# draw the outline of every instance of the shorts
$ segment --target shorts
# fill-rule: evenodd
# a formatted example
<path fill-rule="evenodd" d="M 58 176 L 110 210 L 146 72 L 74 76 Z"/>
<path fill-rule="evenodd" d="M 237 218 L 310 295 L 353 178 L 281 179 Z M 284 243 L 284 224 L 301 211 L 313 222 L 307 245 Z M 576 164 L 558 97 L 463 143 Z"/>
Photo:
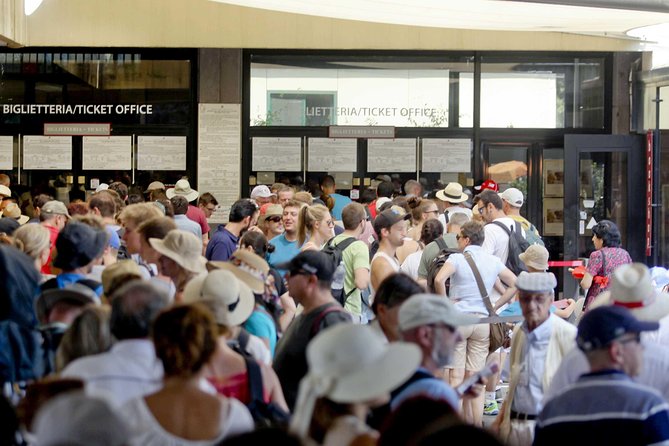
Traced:
<path fill-rule="evenodd" d="M 453 357 L 453 368 L 463 368 L 467 371 L 477 371 L 482 369 L 485 365 L 489 350 L 490 338 L 490 324 L 478 324 L 474 325 L 463 326 L 458 328 L 464 340 L 456 344 Z"/>

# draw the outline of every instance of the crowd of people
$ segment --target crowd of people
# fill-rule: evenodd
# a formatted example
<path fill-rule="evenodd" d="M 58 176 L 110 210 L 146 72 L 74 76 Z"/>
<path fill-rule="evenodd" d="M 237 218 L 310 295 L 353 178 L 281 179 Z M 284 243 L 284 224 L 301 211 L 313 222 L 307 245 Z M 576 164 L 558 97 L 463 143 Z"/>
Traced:
<path fill-rule="evenodd" d="M 557 279 L 549 270 L 549 254 L 536 227 L 520 214 L 525 198 L 521 189 L 500 190 L 489 179 L 470 191 L 454 181 L 432 192 L 413 180 L 400 187 L 384 178 L 358 202 L 338 193 L 334 178 L 325 176 L 318 191 L 306 192 L 281 183 L 255 186 L 249 196 L 232 203 L 227 223 L 211 229 L 208 220 L 219 204 L 213 195 L 196 191 L 185 178 L 169 188 L 155 180 L 140 194 L 129 195 L 123 182 L 99 188 L 86 200 L 67 204 L 44 195 L 33 197 L 31 215 L 23 215 L 8 184 L 0 184 L 3 214 L 0 223 L 0 271 L 3 287 L 0 321 L 0 377 L 3 383 L 1 445 L 215 445 L 219 444 L 430 445 L 450 441 L 497 445 L 539 445 L 602 442 L 630 445 L 669 444 L 669 358 L 667 272 L 631 262 L 614 221 L 602 220 L 592 229 L 594 249 L 587 264 L 572 273 L 586 292 L 582 299 L 556 299 Z"/>

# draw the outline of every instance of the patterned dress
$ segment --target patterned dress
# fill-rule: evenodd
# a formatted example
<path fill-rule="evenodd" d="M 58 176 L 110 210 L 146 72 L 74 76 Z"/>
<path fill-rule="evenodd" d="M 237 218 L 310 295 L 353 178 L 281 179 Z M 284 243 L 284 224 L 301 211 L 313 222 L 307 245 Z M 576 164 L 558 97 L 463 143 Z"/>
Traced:
<path fill-rule="evenodd" d="M 625 249 L 617 247 L 604 247 L 591 253 L 586 271 L 594 277 L 599 276 L 607 277 L 610 281 L 613 270 L 624 264 L 633 263 L 629 254 Z M 593 282 L 588 291 L 584 308 L 587 309 L 594 299 L 598 295 L 605 289 L 600 284 Z"/>

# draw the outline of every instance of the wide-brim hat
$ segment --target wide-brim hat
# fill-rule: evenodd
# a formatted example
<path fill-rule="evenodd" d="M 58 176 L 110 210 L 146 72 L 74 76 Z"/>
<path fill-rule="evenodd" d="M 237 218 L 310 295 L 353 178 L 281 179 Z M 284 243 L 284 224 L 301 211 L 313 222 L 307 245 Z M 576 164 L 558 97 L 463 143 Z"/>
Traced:
<path fill-rule="evenodd" d="M 443 190 L 436 191 L 436 196 L 438 199 L 452 203 L 461 203 L 467 201 L 469 197 L 463 191 L 462 185 L 456 182 L 449 182 Z"/>
<path fill-rule="evenodd" d="M 530 246 L 527 250 L 519 255 L 520 260 L 527 266 L 539 270 L 546 271 L 549 267 L 548 262 L 549 258 L 549 254 L 546 248 L 540 245 L 536 244 Z"/>
<path fill-rule="evenodd" d="M 154 249 L 162 255 L 169 257 L 183 268 L 191 272 L 200 273 L 206 272 L 206 259 L 201 255 L 202 249 L 202 243 L 194 234 L 183 230 L 175 229 L 168 232 L 164 239 L 150 238 L 149 242 Z"/>
<path fill-rule="evenodd" d="M 398 315 L 398 323 L 400 330 L 407 331 L 418 327 L 435 324 L 445 324 L 455 328 L 462 326 L 471 325 L 479 323 L 480 317 L 465 313 L 459 311 L 451 301 L 441 296 L 433 294 L 421 293 L 412 296 L 401 305 Z"/>
<path fill-rule="evenodd" d="M 184 302 L 189 303 L 202 302 L 209 303 L 217 323 L 231 328 L 243 324 L 251 315 L 255 306 L 255 300 L 252 290 L 232 273 L 228 271 L 219 269 L 198 276 L 189 281 L 184 289 L 183 296 Z"/>
<path fill-rule="evenodd" d="M 15 203 L 9 203 L 2 212 L 2 216 L 15 219 L 19 224 L 19 225 L 23 225 L 29 221 L 29 217 L 22 214 L 20 207 Z"/>
<path fill-rule="evenodd" d="M 44 321 L 55 304 L 61 301 L 65 301 L 82 306 L 90 304 L 99 305 L 100 299 L 92 288 L 82 284 L 74 283 L 62 288 L 56 288 L 44 290 L 38 297 L 36 303 L 36 313 L 40 321 Z"/>
<path fill-rule="evenodd" d="M 620 266 L 613 272 L 609 288 L 597 296 L 590 306 L 592 308 L 608 305 L 621 306 L 627 308 L 640 320 L 653 321 L 658 321 L 669 314 L 669 294 L 659 291 L 653 286 L 651 276 L 647 267 L 639 262 Z"/>
<path fill-rule="evenodd" d="M 144 193 L 148 193 L 154 190 L 165 190 L 166 188 L 163 182 L 157 181 L 152 181 L 148 186 Z"/>
<path fill-rule="evenodd" d="M 319 393 L 335 402 L 344 403 L 366 402 L 388 393 L 402 384 L 415 372 L 421 362 L 422 354 L 416 345 L 404 342 L 386 343 L 368 326 L 355 324 L 339 324 L 321 332 L 307 345 L 306 354 L 309 370 L 305 380 L 320 383 Z"/>
<path fill-rule="evenodd" d="M 4 185 L 0 185 L 0 196 L 3 197 L 11 197 L 12 193 L 10 188 Z"/>
<path fill-rule="evenodd" d="M 231 272 L 234 276 L 245 284 L 255 293 L 260 294 L 264 293 L 266 280 L 269 274 L 269 266 L 267 262 L 255 253 L 246 250 L 238 249 L 232 255 L 229 261 L 224 262 L 220 261 L 211 261 L 207 263 L 207 270 L 212 271 L 218 269 Z"/>
<path fill-rule="evenodd" d="M 190 184 L 187 179 L 182 179 L 177 181 L 174 188 L 168 189 L 166 191 L 166 196 L 170 199 L 177 195 L 184 196 L 190 202 L 198 198 L 199 194 L 197 190 L 191 188 Z"/>
<path fill-rule="evenodd" d="M 283 216 L 283 208 L 280 204 L 266 203 L 261 206 L 258 220 L 258 224 L 262 224 L 267 218 L 274 216 Z"/>

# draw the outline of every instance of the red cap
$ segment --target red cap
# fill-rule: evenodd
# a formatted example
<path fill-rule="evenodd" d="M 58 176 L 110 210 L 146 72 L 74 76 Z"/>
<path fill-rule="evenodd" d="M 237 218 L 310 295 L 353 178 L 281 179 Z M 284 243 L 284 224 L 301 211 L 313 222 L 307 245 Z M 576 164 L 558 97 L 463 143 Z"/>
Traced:
<path fill-rule="evenodd" d="M 499 188 L 497 184 L 497 183 L 492 180 L 485 180 L 481 185 L 477 186 L 474 187 L 475 190 L 481 191 L 487 189 L 491 190 L 495 192 L 499 192 Z"/>

